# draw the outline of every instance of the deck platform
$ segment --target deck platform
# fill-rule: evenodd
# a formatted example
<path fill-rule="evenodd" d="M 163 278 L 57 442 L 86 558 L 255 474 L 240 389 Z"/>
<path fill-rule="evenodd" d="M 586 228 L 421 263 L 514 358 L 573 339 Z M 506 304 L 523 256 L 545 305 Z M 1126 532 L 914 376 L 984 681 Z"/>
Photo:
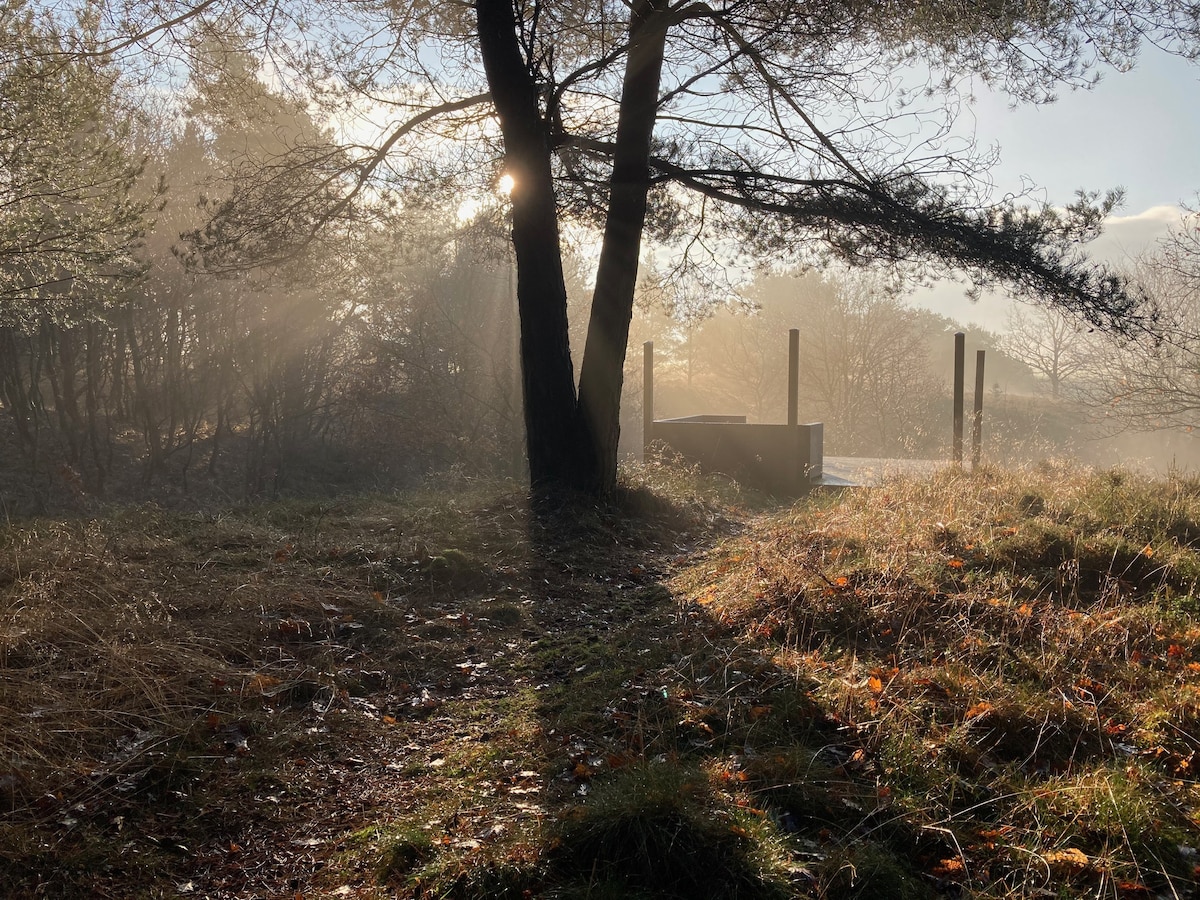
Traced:
<path fill-rule="evenodd" d="M 814 482 L 814 487 L 829 489 L 877 486 L 890 476 L 929 476 L 952 464 L 944 460 L 824 456 L 821 479 Z"/>

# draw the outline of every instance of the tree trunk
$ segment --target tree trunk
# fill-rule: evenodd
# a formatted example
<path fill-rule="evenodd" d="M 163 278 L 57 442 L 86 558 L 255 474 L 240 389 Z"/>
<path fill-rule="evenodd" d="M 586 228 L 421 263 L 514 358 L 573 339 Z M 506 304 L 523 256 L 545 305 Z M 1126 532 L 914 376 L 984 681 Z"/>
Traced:
<path fill-rule="evenodd" d="M 481 53 L 504 141 L 507 170 L 513 179 L 513 244 L 516 256 L 518 305 L 521 324 L 521 355 L 527 443 L 532 488 L 536 492 L 563 487 L 602 497 L 614 491 L 616 480 L 620 397 L 649 187 L 649 156 L 655 120 L 668 21 L 665 0 L 636 0 L 630 19 L 630 45 L 622 89 L 607 216 L 577 400 L 569 350 L 565 284 L 560 253 L 558 221 L 551 171 L 552 146 L 546 119 L 539 106 L 539 88 L 521 48 L 516 17 L 510 0 L 476 0 Z"/>
<path fill-rule="evenodd" d="M 476 0 L 477 23 L 483 63 L 504 140 L 506 169 L 514 182 L 512 193 L 512 237 L 517 269 L 517 299 L 520 318 L 522 383 L 525 405 L 526 439 L 532 489 L 537 493 L 562 487 L 579 487 L 580 441 L 573 370 L 569 349 L 566 292 L 560 252 L 558 218 L 551 171 L 551 145 L 548 127 L 539 107 L 539 89 L 519 44 L 516 18 L 510 0 Z"/>
<path fill-rule="evenodd" d="M 584 470 L 580 487 L 590 493 L 605 495 L 615 490 L 620 423 L 619 412 L 626 354 L 650 183 L 649 160 L 658 99 L 668 20 L 662 0 L 636 0 L 631 14 L 630 43 L 622 89 L 607 216 L 580 378 L 579 398 Z"/>

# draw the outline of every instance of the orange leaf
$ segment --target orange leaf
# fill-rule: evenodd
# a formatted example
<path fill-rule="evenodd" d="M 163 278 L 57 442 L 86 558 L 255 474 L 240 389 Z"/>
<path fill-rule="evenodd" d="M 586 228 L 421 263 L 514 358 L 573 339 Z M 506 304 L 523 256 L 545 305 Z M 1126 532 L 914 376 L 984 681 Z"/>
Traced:
<path fill-rule="evenodd" d="M 972 719 L 984 715 L 993 709 L 992 705 L 986 701 L 981 701 L 971 707 L 966 714 L 966 719 Z"/>
<path fill-rule="evenodd" d="M 1090 861 L 1084 853 L 1076 848 L 1068 848 L 1063 850 L 1050 851 L 1044 855 L 1045 862 L 1053 868 L 1064 869 L 1074 871 L 1080 871 L 1090 866 Z"/>
<path fill-rule="evenodd" d="M 252 693 L 262 694 L 281 684 L 280 680 L 268 675 L 256 674 L 251 677 L 247 683 L 245 692 Z"/>
<path fill-rule="evenodd" d="M 962 878 L 964 874 L 964 867 L 962 861 L 957 858 L 942 859 L 932 868 L 931 872 L 935 877 L 952 880 Z"/>
<path fill-rule="evenodd" d="M 1123 900 L 1150 900 L 1154 895 L 1146 886 L 1136 882 L 1123 881 L 1116 884 L 1118 895 Z"/>

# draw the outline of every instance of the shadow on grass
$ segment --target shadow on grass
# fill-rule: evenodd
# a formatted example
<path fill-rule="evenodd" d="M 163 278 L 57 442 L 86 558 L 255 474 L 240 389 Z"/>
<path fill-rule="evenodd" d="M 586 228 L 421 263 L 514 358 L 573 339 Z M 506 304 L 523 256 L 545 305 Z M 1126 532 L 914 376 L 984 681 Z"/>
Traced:
<path fill-rule="evenodd" d="M 5 532 L 2 688 L 0 891 L 5 897 L 274 896 L 527 896 L 526 892 L 589 896 L 780 896 L 779 874 L 767 860 L 774 825 L 727 802 L 707 751 L 692 736 L 704 719 L 679 719 L 687 690 L 675 676 L 682 664 L 701 666 L 708 643 L 663 584 L 675 567 L 736 529 L 720 506 L 695 493 L 676 500 L 643 487 L 626 490 L 612 508 L 572 503 L 532 515 L 516 494 L 437 492 L 424 496 L 286 502 L 198 517 L 141 507 L 86 521 L 25 523 Z"/>

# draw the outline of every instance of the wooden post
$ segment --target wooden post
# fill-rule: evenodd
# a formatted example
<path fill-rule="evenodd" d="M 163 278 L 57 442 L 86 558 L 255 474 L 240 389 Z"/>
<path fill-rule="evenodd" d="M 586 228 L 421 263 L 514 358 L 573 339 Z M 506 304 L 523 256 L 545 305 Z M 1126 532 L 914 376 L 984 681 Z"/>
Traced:
<path fill-rule="evenodd" d="M 794 426 L 798 424 L 799 376 L 799 329 L 790 329 L 789 334 L 788 411 L 788 425 Z"/>
<path fill-rule="evenodd" d="M 653 341 L 646 341 L 644 345 L 643 396 L 643 462 L 649 461 L 650 449 L 653 440 L 654 404 L 653 377 L 654 355 L 654 348 Z"/>
<path fill-rule="evenodd" d="M 982 432 L 984 383 L 985 350 L 979 349 L 977 353 L 977 360 L 975 378 L 974 409 L 972 437 L 972 472 L 976 471 L 980 465 Z"/>
<path fill-rule="evenodd" d="M 965 340 L 965 334 L 957 331 L 954 336 L 954 377 L 953 410 L 953 447 L 952 460 L 955 465 L 961 465 L 963 456 L 964 398 Z"/>

